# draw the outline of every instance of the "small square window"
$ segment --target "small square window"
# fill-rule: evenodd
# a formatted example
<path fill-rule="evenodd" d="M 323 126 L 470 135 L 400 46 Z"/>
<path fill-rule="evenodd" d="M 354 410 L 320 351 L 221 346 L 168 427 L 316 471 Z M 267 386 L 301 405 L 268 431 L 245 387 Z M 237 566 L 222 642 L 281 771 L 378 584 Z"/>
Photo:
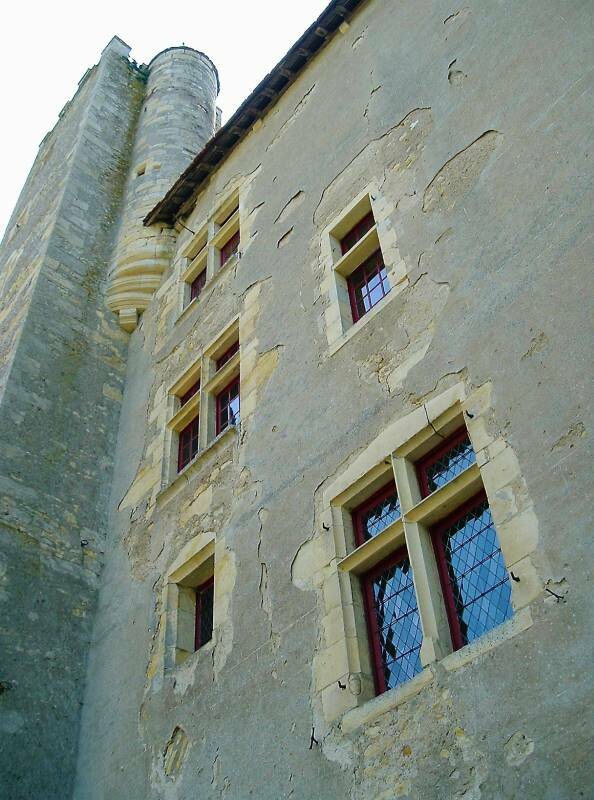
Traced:
<path fill-rule="evenodd" d="M 417 463 L 417 471 L 422 497 L 426 497 L 449 482 L 463 471 L 476 462 L 476 456 L 465 427 L 449 437 L 446 442 L 439 445 Z"/>
<path fill-rule="evenodd" d="M 216 397 L 216 431 L 217 435 L 225 430 L 232 425 L 238 425 L 240 420 L 240 380 L 238 375 Z"/>
<path fill-rule="evenodd" d="M 191 462 L 198 452 L 199 446 L 199 417 L 197 416 L 179 433 L 178 456 L 178 473 Z"/>
<path fill-rule="evenodd" d="M 214 577 L 212 577 L 195 589 L 195 627 L 194 648 L 196 652 L 199 649 L 212 639 L 213 629 L 214 587 Z"/>
<path fill-rule="evenodd" d="M 222 266 L 230 259 L 237 254 L 240 242 L 240 232 L 238 229 L 220 249 L 220 266 Z"/>
<path fill-rule="evenodd" d="M 195 299 L 199 297 L 203 290 L 206 283 L 206 269 L 203 269 L 190 284 L 190 301 Z"/>
<path fill-rule="evenodd" d="M 390 292 L 390 286 L 381 251 L 378 250 L 348 276 L 347 281 L 353 321 L 356 322 L 366 314 L 384 297 Z"/>
<path fill-rule="evenodd" d="M 511 594 L 511 585 L 485 494 L 482 492 L 433 529 L 432 536 L 454 649 L 457 650 L 512 617 Z"/>
<path fill-rule="evenodd" d="M 355 509 L 352 514 L 354 526 L 356 544 L 360 545 L 377 535 L 402 516 L 395 484 L 391 482 Z"/>

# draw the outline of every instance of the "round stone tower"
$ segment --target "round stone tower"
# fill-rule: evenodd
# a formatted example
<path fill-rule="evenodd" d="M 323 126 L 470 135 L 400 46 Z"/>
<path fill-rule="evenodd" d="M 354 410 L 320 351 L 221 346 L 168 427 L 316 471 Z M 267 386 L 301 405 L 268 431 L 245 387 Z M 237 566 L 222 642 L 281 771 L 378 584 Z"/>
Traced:
<path fill-rule="evenodd" d="M 169 263 L 175 239 L 175 230 L 160 223 L 146 228 L 142 219 L 158 202 L 215 132 L 216 116 L 216 99 L 219 89 L 218 73 L 215 66 L 205 54 L 188 47 L 168 48 L 155 56 L 149 65 L 145 96 L 140 110 L 122 208 L 121 221 L 112 262 L 107 298 L 108 308 L 119 314 L 120 324 L 125 330 L 132 331 L 136 326 L 139 313 L 145 310 Z"/>

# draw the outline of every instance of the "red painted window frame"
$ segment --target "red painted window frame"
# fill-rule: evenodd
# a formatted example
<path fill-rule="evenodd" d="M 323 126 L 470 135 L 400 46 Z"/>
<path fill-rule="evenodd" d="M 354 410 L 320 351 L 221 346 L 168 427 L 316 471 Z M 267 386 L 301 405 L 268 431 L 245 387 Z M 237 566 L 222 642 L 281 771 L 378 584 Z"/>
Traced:
<path fill-rule="evenodd" d="M 214 576 L 211 577 L 195 588 L 195 620 L 194 643 L 194 650 L 197 651 L 209 641 L 212 639 L 212 632 L 214 620 Z M 211 620 L 211 637 L 205 641 L 201 641 L 202 605 L 202 596 L 204 592 L 208 590 L 213 585 L 213 620 Z"/>
<path fill-rule="evenodd" d="M 464 439 L 470 437 L 466 427 L 462 426 L 444 441 L 440 443 L 419 460 L 415 465 L 422 498 L 427 497 L 434 492 L 430 490 L 428 480 L 427 471 L 430 466 L 440 459 L 442 455 L 449 451 Z"/>
<path fill-rule="evenodd" d="M 371 660 L 376 695 L 384 693 L 387 689 L 384 673 L 384 666 L 381 655 L 381 644 L 372 587 L 373 579 L 390 567 L 400 563 L 406 559 L 410 560 L 405 544 L 362 575 L 360 581 L 363 597 L 367 626 Z"/>
<path fill-rule="evenodd" d="M 236 340 L 216 361 L 215 367 L 217 371 L 221 369 L 239 350 L 239 340 Z"/>
<path fill-rule="evenodd" d="M 355 246 L 363 237 L 375 225 L 375 221 L 373 211 L 369 211 L 366 215 L 347 232 L 340 240 L 341 251 L 343 255 Z M 349 240 L 352 236 L 352 241 Z"/>
<path fill-rule="evenodd" d="M 226 385 L 216 396 L 216 435 L 218 435 L 228 428 L 232 424 L 228 422 L 224 428 L 221 428 L 221 399 L 222 395 L 231 389 L 236 383 L 237 385 L 238 392 L 237 396 L 240 397 L 240 376 L 238 375 Z"/>
<path fill-rule="evenodd" d="M 457 651 L 466 645 L 463 638 L 456 606 L 455 599 L 450 581 L 447 560 L 442 536 L 443 532 L 469 511 L 487 500 L 487 496 L 484 489 L 476 494 L 459 507 L 447 517 L 431 528 L 430 534 L 436 559 L 441 588 L 446 610 L 452 641 L 453 650 Z"/>
<path fill-rule="evenodd" d="M 182 407 L 194 396 L 199 392 L 200 388 L 200 380 L 198 380 L 179 398 L 180 402 L 180 407 Z"/>
<path fill-rule="evenodd" d="M 353 523 L 355 542 L 356 546 L 360 546 L 371 539 L 365 539 L 363 528 L 363 516 L 368 510 L 392 494 L 397 493 L 397 488 L 394 479 L 383 485 L 383 486 L 369 498 L 352 510 L 351 516 Z"/>
<path fill-rule="evenodd" d="M 223 266 L 231 257 L 237 253 L 240 242 L 240 232 L 238 229 L 220 249 L 220 266 Z"/>
<path fill-rule="evenodd" d="M 179 434 L 178 439 L 178 459 L 177 470 L 179 474 L 193 459 L 198 451 L 198 445 L 195 453 L 192 455 L 190 450 L 190 458 L 184 463 L 182 463 L 183 459 L 182 457 L 183 449 L 183 437 L 186 432 L 190 431 L 193 426 L 196 426 L 196 438 L 198 441 L 199 431 L 199 417 L 195 416 L 185 427 Z"/>
<path fill-rule="evenodd" d="M 195 299 L 199 297 L 206 283 L 206 269 L 203 269 L 194 279 L 190 285 L 190 302 Z"/>
<path fill-rule="evenodd" d="M 355 278 L 360 272 L 366 268 L 373 259 L 379 259 L 376 265 L 382 262 L 377 272 L 381 272 L 381 269 L 386 269 L 381 250 L 379 248 L 347 277 L 347 282 L 353 322 L 356 323 L 372 309 L 377 303 L 376 303 L 369 309 L 360 314 L 357 302 L 355 282 Z M 384 292 L 378 303 L 388 294 L 391 288 L 389 285 L 388 290 Z M 366 280 L 365 286 L 369 282 Z M 382 291 L 383 289 L 383 280 L 382 282 Z"/>

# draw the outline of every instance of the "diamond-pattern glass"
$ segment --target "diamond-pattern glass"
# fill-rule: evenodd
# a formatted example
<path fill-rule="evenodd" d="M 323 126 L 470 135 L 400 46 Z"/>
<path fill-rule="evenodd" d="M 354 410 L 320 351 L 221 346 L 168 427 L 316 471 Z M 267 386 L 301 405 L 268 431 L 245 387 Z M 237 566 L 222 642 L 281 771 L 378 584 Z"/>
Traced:
<path fill-rule="evenodd" d="M 475 453 L 467 434 L 462 440 L 452 445 L 450 449 L 440 453 L 436 460 L 429 460 L 424 467 L 426 482 L 425 493 L 432 493 L 446 484 L 476 461 Z"/>
<path fill-rule="evenodd" d="M 360 517 L 361 523 L 361 531 L 365 542 L 380 533 L 391 524 L 401 517 L 401 512 L 400 503 L 395 487 L 393 492 L 362 512 Z"/>
<path fill-rule="evenodd" d="M 412 568 L 407 557 L 406 558 L 371 579 L 371 591 L 373 599 L 373 608 L 377 622 L 377 636 L 379 641 L 375 643 L 379 662 L 376 667 L 381 670 L 385 682 L 385 688 L 390 689 L 403 682 L 408 680 L 421 671 L 420 652 L 422 641 L 422 633 L 413 581 Z"/>
<path fill-rule="evenodd" d="M 472 641 L 511 617 L 513 613 L 511 605 L 511 587 L 487 501 L 483 500 L 444 531 L 442 536 L 450 584 L 464 644 Z"/>
<path fill-rule="evenodd" d="M 358 320 L 375 306 L 390 291 L 390 287 L 381 252 L 378 250 L 349 276 L 348 281 L 354 322 Z"/>

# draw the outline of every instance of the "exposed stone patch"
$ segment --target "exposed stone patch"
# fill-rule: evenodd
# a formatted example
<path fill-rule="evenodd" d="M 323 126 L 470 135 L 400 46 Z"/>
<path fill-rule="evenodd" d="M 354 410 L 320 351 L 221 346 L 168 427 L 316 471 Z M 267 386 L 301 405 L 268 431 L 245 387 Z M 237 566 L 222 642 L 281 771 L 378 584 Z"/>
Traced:
<path fill-rule="evenodd" d="M 456 86 L 462 83 L 467 76 L 463 71 L 454 68 L 454 66 L 457 62 L 457 59 L 455 59 L 448 65 L 448 82 L 452 85 Z"/>
<path fill-rule="evenodd" d="M 548 343 L 548 338 L 544 332 L 541 332 L 535 336 L 531 340 L 530 345 L 526 352 L 521 356 L 521 360 L 528 358 L 544 349 Z"/>
<path fill-rule="evenodd" d="M 502 139 L 502 135 L 498 131 L 490 130 L 483 134 L 456 154 L 443 165 L 425 189 L 422 208 L 424 212 L 439 211 L 443 212 L 452 210 L 456 204 L 473 188 L 482 172 L 486 166 L 490 156 Z"/>
<path fill-rule="evenodd" d="M 187 754 L 190 742 L 184 730 L 180 727 L 176 727 L 165 747 L 163 754 L 163 768 L 165 775 L 174 782 L 180 773 Z"/>
<path fill-rule="evenodd" d="M 521 732 L 515 732 L 508 740 L 504 746 L 505 759 L 508 765 L 516 767 L 521 765 L 534 752 L 535 746 L 534 741 L 525 734 Z"/>
<path fill-rule="evenodd" d="M 551 447 L 551 452 L 564 447 L 573 448 L 578 440 L 586 435 L 586 430 L 584 424 L 580 421 L 573 424 L 566 433 L 561 436 Z"/>

